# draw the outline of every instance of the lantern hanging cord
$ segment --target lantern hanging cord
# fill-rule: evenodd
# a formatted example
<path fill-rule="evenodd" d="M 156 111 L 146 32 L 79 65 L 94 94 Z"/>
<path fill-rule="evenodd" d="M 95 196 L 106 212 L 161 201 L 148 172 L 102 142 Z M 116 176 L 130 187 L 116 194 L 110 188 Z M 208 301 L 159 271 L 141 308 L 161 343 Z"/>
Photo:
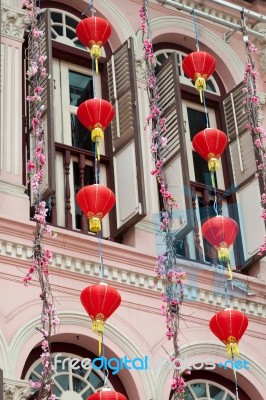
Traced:
<path fill-rule="evenodd" d="M 195 34 L 196 44 L 196 48 L 198 52 L 199 50 L 199 48 L 198 35 L 199 37 L 198 32 L 197 21 L 195 13 L 195 10 L 194 7 L 191 13 L 193 18 L 194 28 Z"/>
<path fill-rule="evenodd" d="M 82 14 L 82 16 L 86 14 L 89 9 L 90 9 L 92 15 L 93 17 L 96 12 L 96 10 L 94 8 L 93 0 L 91 0 L 88 6 L 82 13 L 81 16 Z"/>
<path fill-rule="evenodd" d="M 232 367 L 234 374 L 234 379 L 235 387 L 235 391 L 236 399 L 234 400 L 239 400 L 238 386 L 238 382 L 237 378 L 236 369 L 234 365 L 235 361 L 235 357 L 233 352 L 231 349 L 231 354 L 233 365 L 233 369 Z"/>
<path fill-rule="evenodd" d="M 227 284 L 227 280 L 225 274 L 225 269 L 224 262 L 222 262 L 222 265 L 223 269 L 222 267 L 224 281 L 224 285 L 225 299 L 225 308 L 230 308 L 230 304 L 228 294 Z"/>
<path fill-rule="evenodd" d="M 213 207 L 216 214 L 217 217 L 218 215 L 218 210 L 217 195 L 216 191 L 215 178 L 214 172 L 211 172 L 212 178 L 213 183 L 214 181 L 214 202 Z"/>
<path fill-rule="evenodd" d="M 207 107 L 206 102 L 204 91 L 203 89 L 202 92 L 202 97 L 203 101 L 204 109 L 206 120 L 206 128 L 210 128 L 209 120 L 208 111 Z"/>
<path fill-rule="evenodd" d="M 102 233 L 101 229 L 98 233 L 98 249 L 99 253 L 100 267 L 100 276 L 102 283 L 104 280 L 104 272 L 103 259 L 102 242 Z"/>
<path fill-rule="evenodd" d="M 106 363 L 103 363 L 103 367 L 104 383 L 104 388 L 107 387 L 107 381 L 109 373 Z M 102 335 L 102 356 L 105 361 L 105 355 L 104 338 L 104 332 Z"/>

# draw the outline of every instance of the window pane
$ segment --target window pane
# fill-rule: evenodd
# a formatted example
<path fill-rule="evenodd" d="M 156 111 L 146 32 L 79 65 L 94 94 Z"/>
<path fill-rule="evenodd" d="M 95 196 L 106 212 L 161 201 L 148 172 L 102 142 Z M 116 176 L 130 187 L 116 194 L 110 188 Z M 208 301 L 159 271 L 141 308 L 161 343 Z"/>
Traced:
<path fill-rule="evenodd" d="M 209 385 L 210 395 L 210 397 L 214 400 L 222 400 L 224 395 L 224 390 L 221 389 L 213 385 Z"/>
<path fill-rule="evenodd" d="M 197 152 L 193 151 L 193 159 L 195 174 L 195 178 L 196 182 L 211 186 L 212 186 L 211 177 L 208 167 L 208 162 L 201 157 Z M 190 134 L 190 138 L 192 142 L 192 140 L 196 134 L 202 130 L 206 129 L 207 125 L 206 116 L 204 112 L 196 110 L 191 108 L 187 108 L 188 115 L 188 119 Z"/>
<path fill-rule="evenodd" d="M 96 373 L 92 371 L 89 376 L 89 380 L 92 385 L 95 389 L 99 388 L 103 385 L 103 381 Z"/>
<path fill-rule="evenodd" d="M 78 23 L 77 21 L 70 17 L 66 15 L 65 19 L 66 21 L 66 25 L 67 25 L 73 28 L 74 29 L 76 29 L 76 27 Z"/>
<path fill-rule="evenodd" d="M 54 25 L 52 27 L 56 32 L 59 36 L 63 36 L 63 28 L 62 26 Z"/>
<path fill-rule="evenodd" d="M 55 378 L 55 379 L 63 389 L 64 391 L 69 390 L 69 376 L 66 374 L 62 375 L 57 375 Z"/>
<path fill-rule="evenodd" d="M 82 102 L 88 99 L 93 98 L 93 84 L 92 77 L 90 76 L 73 71 L 69 71 L 69 80 L 70 100 L 70 104 L 78 107 Z"/>
<path fill-rule="evenodd" d="M 54 23 L 56 22 L 58 23 L 62 23 L 62 14 L 60 13 L 55 12 L 51 12 L 51 18 Z"/>
<path fill-rule="evenodd" d="M 78 191 L 79 191 L 81 187 L 80 176 L 79 164 L 76 162 L 74 162 L 73 165 L 74 186 L 75 198 Z M 94 171 L 92 166 L 87 166 L 86 164 L 84 172 L 84 186 L 92 184 L 95 182 Z M 76 229 L 81 229 L 81 219 L 82 213 L 79 207 L 78 207 L 76 203 L 75 204 L 75 213 Z"/>
<path fill-rule="evenodd" d="M 185 388 L 185 400 L 194 400 L 194 399 L 190 392 L 188 388 Z"/>
<path fill-rule="evenodd" d="M 77 116 L 73 114 L 71 114 L 71 124 L 72 146 L 86 150 L 95 152 L 95 144 L 91 139 L 91 132 L 81 124 L 77 118 Z"/>
<path fill-rule="evenodd" d="M 73 390 L 78 393 L 87 386 L 87 383 L 86 383 L 75 377 L 73 377 Z"/>
<path fill-rule="evenodd" d="M 73 39 L 76 37 L 76 33 L 70 29 L 68 28 L 66 28 L 66 36 L 70 39 L 72 40 Z"/>
<path fill-rule="evenodd" d="M 191 387 L 196 395 L 200 398 L 201 397 L 207 397 L 206 388 L 206 387 L 205 383 L 201 383 L 197 384 L 191 384 Z"/>

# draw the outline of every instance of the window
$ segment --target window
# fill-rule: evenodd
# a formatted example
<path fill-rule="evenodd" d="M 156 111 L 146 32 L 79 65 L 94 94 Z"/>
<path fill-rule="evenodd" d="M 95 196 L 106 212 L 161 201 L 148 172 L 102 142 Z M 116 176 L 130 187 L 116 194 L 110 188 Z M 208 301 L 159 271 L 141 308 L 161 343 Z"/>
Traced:
<path fill-rule="evenodd" d="M 193 380 L 186 383 L 185 396 L 186 400 L 235 400 L 235 395 L 227 389 L 220 385 L 214 382 L 208 381 L 197 380 Z"/>
<path fill-rule="evenodd" d="M 100 166 L 96 168 L 100 178 L 100 184 L 107 185 L 116 193 L 116 208 L 110 216 L 111 225 L 107 216 L 103 221 L 103 236 L 119 240 L 123 233 L 145 216 L 145 209 L 143 169 L 140 148 L 140 135 L 136 89 L 136 74 L 134 64 L 134 57 L 133 40 L 130 39 L 114 53 L 108 62 L 105 71 L 102 63 L 99 67 L 100 73 L 95 77 L 97 81 L 95 85 L 97 94 L 92 86 L 92 72 L 89 68 L 90 62 L 88 51 L 81 50 L 77 40 L 69 32 L 74 29 L 79 19 L 61 10 L 53 9 L 47 9 L 40 18 L 40 25 L 44 32 L 42 47 L 47 58 L 46 66 L 50 79 L 46 82 L 47 88 L 47 97 L 43 100 L 47 103 L 46 122 L 48 135 L 47 146 L 47 152 L 50 156 L 47 168 L 46 180 L 43 186 L 42 194 L 49 207 L 50 222 L 55 225 L 87 232 L 88 228 L 86 218 L 82 216 L 75 204 L 75 195 L 79 188 L 85 185 L 94 183 L 96 170 L 95 163 L 94 144 L 90 138 L 90 133 L 77 121 L 76 114 L 78 105 L 86 99 L 96 96 L 112 100 L 116 113 L 116 118 L 111 127 L 106 130 L 105 140 L 100 143 Z M 129 194 L 121 189 L 129 179 L 132 183 Z M 30 124 L 32 110 L 28 109 L 28 133 L 31 129 Z"/>
<path fill-rule="evenodd" d="M 95 370 L 86 364 L 84 368 L 81 363 L 82 359 L 79 355 L 67 353 L 60 353 L 61 357 L 57 357 L 56 370 L 54 376 L 54 383 L 53 392 L 56 396 L 56 400 L 85 400 L 92 394 L 104 386 L 104 376 L 102 370 Z M 31 367 L 27 373 L 25 379 L 30 379 L 36 382 L 41 379 L 42 365 L 40 360 L 37 360 Z M 76 359 L 81 361 L 75 363 L 71 365 L 71 359 Z M 113 388 L 112 384 L 107 380 L 108 387 Z M 52 360 L 54 364 L 54 354 Z M 74 364 L 75 369 L 71 368 Z"/>

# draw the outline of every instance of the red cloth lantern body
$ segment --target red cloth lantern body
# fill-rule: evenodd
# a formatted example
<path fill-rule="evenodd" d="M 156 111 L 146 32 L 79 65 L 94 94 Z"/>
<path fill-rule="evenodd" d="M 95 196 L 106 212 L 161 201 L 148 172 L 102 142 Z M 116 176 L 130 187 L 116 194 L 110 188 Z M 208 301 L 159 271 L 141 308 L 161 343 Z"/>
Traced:
<path fill-rule="evenodd" d="M 216 129 L 210 128 L 206 128 L 206 129 L 197 133 L 194 137 L 192 143 L 194 150 L 203 158 L 208 161 L 208 166 L 210 171 L 213 172 L 220 166 L 218 160 L 221 156 L 226 147 L 228 142 L 227 135 L 223 131 Z"/>
<path fill-rule="evenodd" d="M 217 338 L 219 338 L 226 346 L 228 355 L 230 356 L 239 354 L 238 343 L 247 328 L 248 324 L 248 320 L 246 316 L 242 312 L 235 310 L 230 309 L 226 309 L 223 311 L 219 312 L 212 317 L 209 324 L 211 330 Z"/>
<path fill-rule="evenodd" d="M 127 398 L 123 395 L 121 393 L 110 390 L 106 391 L 104 390 L 89 396 L 87 400 L 127 400 Z"/>
<path fill-rule="evenodd" d="M 202 229 L 202 235 L 211 245 L 215 247 L 218 253 L 218 260 L 227 262 L 228 272 L 229 270 L 230 279 L 232 279 L 232 273 L 230 265 L 230 258 L 229 247 L 231 246 L 235 239 L 239 229 L 238 225 L 235 220 L 228 217 L 218 215 L 208 220 L 203 224 Z"/>
<path fill-rule="evenodd" d="M 77 113 L 77 118 L 85 127 L 91 131 L 91 137 L 92 141 L 97 142 L 99 140 L 104 138 L 104 129 L 109 125 L 112 120 L 114 116 L 114 109 L 111 103 L 107 101 L 102 99 L 95 98 L 83 102 L 78 108 Z"/>
<path fill-rule="evenodd" d="M 121 302 L 121 297 L 118 291 L 114 288 L 106 284 L 101 282 L 101 283 L 92 285 L 86 288 L 81 292 L 80 296 L 81 302 L 87 312 L 92 320 L 92 329 L 94 332 L 98 332 L 99 340 L 99 355 L 101 352 L 101 341 L 102 335 L 104 331 L 104 324 L 107 318 L 109 318 L 112 314 L 119 306 Z"/>
<path fill-rule="evenodd" d="M 78 205 L 83 212 L 89 220 L 89 229 L 93 232 L 97 232 L 101 230 L 101 220 L 111 209 L 115 203 L 115 196 L 113 192 L 108 188 L 104 186 L 97 184 L 86 186 L 80 189 L 76 196 L 76 200 Z"/>
<path fill-rule="evenodd" d="M 211 76 L 215 69 L 216 65 L 215 60 L 213 56 L 206 52 L 201 51 L 197 51 L 189 54 L 185 57 L 182 63 L 182 67 L 185 74 L 194 81 L 195 81 L 195 85 L 196 89 L 200 92 L 201 100 L 202 102 L 202 90 L 206 90 L 206 80 Z"/>
<path fill-rule="evenodd" d="M 90 53 L 92 57 L 96 60 L 96 72 L 98 72 L 98 59 L 101 55 L 101 48 L 107 41 L 111 34 L 111 27 L 108 21 L 102 18 L 97 17 L 93 16 L 83 20 L 79 22 L 76 28 L 76 33 L 79 39 L 83 45 L 90 48 Z"/>

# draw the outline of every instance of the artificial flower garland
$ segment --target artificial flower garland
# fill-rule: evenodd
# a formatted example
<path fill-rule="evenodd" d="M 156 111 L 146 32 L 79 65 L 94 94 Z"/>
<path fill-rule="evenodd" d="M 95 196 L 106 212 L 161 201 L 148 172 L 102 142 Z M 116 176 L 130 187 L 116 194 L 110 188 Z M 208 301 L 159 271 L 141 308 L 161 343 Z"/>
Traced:
<path fill-rule="evenodd" d="M 48 234 L 56 236 L 51 227 L 47 225 L 46 220 L 48 210 L 45 202 L 41 200 L 40 187 L 44 179 L 46 162 L 45 147 L 46 134 L 44 130 L 42 116 L 45 109 L 45 105 L 41 104 L 41 95 L 44 89 L 40 84 L 41 79 L 48 76 L 44 64 L 47 57 L 42 54 L 41 47 L 41 42 L 44 32 L 38 29 L 37 16 L 39 11 L 35 0 L 26 0 L 24 3 L 31 23 L 28 41 L 28 54 L 30 54 L 30 58 L 28 58 L 28 69 L 26 73 L 26 78 L 29 84 L 30 94 L 27 99 L 34 111 L 31 123 L 32 127 L 32 135 L 34 143 L 34 155 L 32 159 L 27 162 L 28 183 L 31 184 L 31 190 L 34 196 L 35 211 L 34 218 L 36 222 L 33 245 L 32 256 L 32 260 L 27 274 L 23 279 L 24 285 L 28 286 L 33 278 L 33 275 L 37 276 L 41 289 L 40 298 L 42 302 L 42 307 L 40 327 L 35 328 L 42 333 L 42 342 L 41 346 L 42 350 L 41 358 L 43 368 L 42 373 L 42 377 L 38 382 L 29 381 L 30 387 L 38 391 L 38 399 L 56 400 L 53 391 L 53 383 L 54 367 L 52 363 L 50 338 L 53 332 L 60 323 L 56 309 L 49 281 L 49 264 L 52 258 L 51 250 L 45 249 L 43 241 L 44 234 Z"/>
<path fill-rule="evenodd" d="M 161 214 L 160 231 L 165 235 L 166 253 L 157 257 L 157 264 L 155 268 L 156 275 L 154 279 L 156 285 L 160 280 L 163 284 L 163 291 L 162 296 L 163 304 L 161 310 L 162 314 L 165 318 L 166 326 L 166 336 L 168 340 L 172 340 L 174 349 L 173 354 L 170 358 L 173 363 L 175 359 L 180 358 L 179 347 L 179 333 L 180 309 L 184 296 L 184 290 L 183 285 L 186 275 L 182 268 L 177 265 L 174 243 L 174 236 L 172 230 L 173 214 L 173 210 L 179 207 L 174 198 L 168 189 L 167 180 L 164 168 L 165 159 L 161 156 L 162 150 L 167 144 L 167 138 L 164 136 L 167 129 L 166 124 L 166 119 L 162 117 L 162 111 L 158 106 L 158 91 L 155 72 L 155 67 L 156 61 L 153 52 L 148 16 L 149 10 L 149 0 L 144 0 L 142 6 L 139 11 L 140 19 L 140 27 L 143 39 L 144 58 L 146 69 L 147 91 L 149 99 L 149 104 L 150 112 L 146 119 L 145 131 L 147 132 L 149 127 L 151 128 L 151 144 L 150 149 L 155 166 L 151 173 L 157 180 L 163 203 L 163 210 Z M 174 392 L 174 399 L 183 400 L 185 395 L 185 383 L 181 370 L 176 368 L 170 383 L 170 387 Z"/>
<path fill-rule="evenodd" d="M 257 78 L 259 74 L 255 67 L 255 63 L 252 55 L 257 53 L 257 49 L 255 45 L 248 40 L 247 36 L 244 35 L 244 39 L 246 47 L 247 60 L 245 68 L 244 79 L 245 88 L 243 90 L 245 95 L 244 104 L 245 110 L 243 111 L 247 114 L 249 122 L 246 127 L 251 133 L 253 140 L 256 156 L 257 170 L 256 177 L 261 179 L 263 190 L 261 197 L 261 218 L 266 222 L 266 151 L 265 144 L 266 132 L 260 125 L 259 117 L 260 107 L 260 100 L 257 93 Z M 259 255 L 265 254 L 266 250 L 266 236 L 264 236 L 264 240 L 259 249 Z"/>

